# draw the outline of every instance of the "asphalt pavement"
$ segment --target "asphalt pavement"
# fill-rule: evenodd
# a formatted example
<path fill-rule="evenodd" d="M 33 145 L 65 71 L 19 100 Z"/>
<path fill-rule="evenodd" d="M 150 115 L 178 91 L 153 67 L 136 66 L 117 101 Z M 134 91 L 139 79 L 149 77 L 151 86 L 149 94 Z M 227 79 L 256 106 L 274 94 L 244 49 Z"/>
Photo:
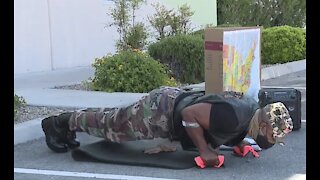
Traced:
<path fill-rule="evenodd" d="M 218 169 L 211 168 L 203 169 L 194 168 L 182 170 L 173 170 L 169 169 L 122 165 L 101 163 L 78 162 L 73 160 L 70 152 L 62 154 L 54 153 L 48 149 L 45 143 L 43 135 L 34 135 L 19 142 L 16 142 L 16 134 L 24 132 L 31 132 L 25 129 L 31 129 L 36 132 L 35 127 L 39 125 L 40 119 L 29 122 L 30 123 L 15 126 L 14 166 L 14 179 L 31 179 L 35 180 L 46 179 L 94 179 L 98 178 L 103 179 L 166 179 L 223 179 L 269 179 L 305 179 L 306 169 L 306 84 L 306 70 L 299 70 L 297 71 L 279 76 L 274 73 L 267 78 L 263 78 L 262 87 L 292 87 L 296 88 L 302 92 L 302 106 L 301 110 L 303 122 L 300 130 L 292 132 L 286 139 L 286 146 L 275 145 L 273 148 L 260 152 L 260 158 L 256 159 L 252 157 L 241 158 L 233 156 L 230 151 L 221 151 L 225 156 L 225 167 Z M 21 95 L 30 93 L 28 97 L 30 101 L 34 95 L 30 92 L 34 90 L 42 91 L 51 90 L 52 84 L 59 85 L 55 83 L 47 81 L 42 85 L 37 86 L 39 83 L 34 83 L 34 87 L 26 87 L 16 84 L 16 81 L 22 81 L 26 76 L 22 75 L 15 77 L 15 90 Z M 76 134 L 82 145 L 101 140 L 83 133 Z M 77 80 L 78 83 L 93 74 L 91 72 Z M 67 84 L 62 83 L 56 78 L 60 85 L 67 85 L 75 82 L 75 80 L 68 80 Z M 116 105 L 122 105 L 129 102 L 125 99 Z M 136 94 L 131 100 L 133 100 L 143 94 Z M 33 77 L 37 75 L 42 78 L 41 73 L 35 73 Z M 131 97 L 131 94 L 127 94 L 120 97 L 126 96 Z"/>

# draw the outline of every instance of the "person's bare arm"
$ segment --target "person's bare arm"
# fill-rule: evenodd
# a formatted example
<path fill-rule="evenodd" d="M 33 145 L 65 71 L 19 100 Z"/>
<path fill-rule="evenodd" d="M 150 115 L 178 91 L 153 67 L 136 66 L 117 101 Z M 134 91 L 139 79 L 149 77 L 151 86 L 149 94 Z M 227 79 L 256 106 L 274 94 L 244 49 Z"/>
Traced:
<path fill-rule="evenodd" d="M 204 129 L 208 129 L 209 127 L 209 120 L 210 116 L 211 104 L 204 103 L 200 103 L 188 107 L 182 110 L 181 114 L 183 119 L 183 121 L 191 123 L 198 123 L 200 127 L 185 127 L 187 133 L 196 147 L 197 147 L 201 157 L 204 161 L 206 165 L 213 166 L 218 164 L 217 154 L 215 150 L 209 148 L 208 144 L 205 139 L 204 136 Z"/>

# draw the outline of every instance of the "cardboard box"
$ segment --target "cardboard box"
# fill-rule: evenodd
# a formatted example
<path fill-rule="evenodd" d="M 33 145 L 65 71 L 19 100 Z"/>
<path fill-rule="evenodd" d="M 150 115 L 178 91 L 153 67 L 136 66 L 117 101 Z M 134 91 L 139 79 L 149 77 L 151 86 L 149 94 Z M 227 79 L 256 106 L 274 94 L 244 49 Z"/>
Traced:
<path fill-rule="evenodd" d="M 261 27 L 228 27 L 226 28 L 218 27 L 216 28 L 209 28 L 205 29 L 205 43 L 204 47 L 205 59 L 205 89 L 206 93 L 215 93 L 225 91 L 233 91 L 242 92 L 253 97 L 258 101 L 258 93 L 260 89 L 261 73 Z"/>

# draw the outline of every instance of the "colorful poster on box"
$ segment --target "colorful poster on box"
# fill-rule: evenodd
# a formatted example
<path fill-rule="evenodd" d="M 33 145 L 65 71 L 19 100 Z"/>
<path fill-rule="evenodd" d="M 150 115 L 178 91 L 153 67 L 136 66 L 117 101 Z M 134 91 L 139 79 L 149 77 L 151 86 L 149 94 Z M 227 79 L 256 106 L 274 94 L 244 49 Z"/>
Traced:
<path fill-rule="evenodd" d="M 224 90 L 236 91 L 243 92 L 248 95 L 253 97 L 258 101 L 258 93 L 260 89 L 260 28 L 256 29 L 248 29 L 232 31 L 224 31 L 223 38 L 223 82 Z"/>

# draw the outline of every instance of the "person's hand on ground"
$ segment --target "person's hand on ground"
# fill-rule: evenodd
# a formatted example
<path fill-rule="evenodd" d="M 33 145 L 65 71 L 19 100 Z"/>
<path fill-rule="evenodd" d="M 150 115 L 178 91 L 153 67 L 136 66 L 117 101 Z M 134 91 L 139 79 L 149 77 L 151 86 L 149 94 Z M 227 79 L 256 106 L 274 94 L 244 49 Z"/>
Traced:
<path fill-rule="evenodd" d="M 242 140 L 237 146 L 239 147 L 241 152 L 243 153 L 243 151 L 244 153 L 243 148 L 247 145 L 251 146 L 252 145 L 248 142 L 244 140 Z"/>
<path fill-rule="evenodd" d="M 207 150 L 200 152 L 200 156 L 203 161 L 204 161 L 206 167 L 207 166 L 215 166 L 219 164 L 219 161 L 217 152 L 213 151 L 215 150 L 210 150 L 209 147 Z"/>
<path fill-rule="evenodd" d="M 242 140 L 244 141 L 240 142 L 236 147 L 235 145 L 233 149 L 234 155 L 241 157 L 245 157 L 250 151 L 252 153 L 254 157 L 258 157 L 260 156 L 259 153 L 256 152 L 253 148 L 249 142 Z"/>
<path fill-rule="evenodd" d="M 176 146 L 172 145 L 163 144 L 144 150 L 144 153 L 149 154 L 154 154 L 162 152 L 172 152 L 176 151 Z"/>
<path fill-rule="evenodd" d="M 149 148 L 145 150 L 144 151 L 145 154 L 155 154 L 161 152 L 161 150 L 160 146 L 156 146 L 156 147 Z"/>

